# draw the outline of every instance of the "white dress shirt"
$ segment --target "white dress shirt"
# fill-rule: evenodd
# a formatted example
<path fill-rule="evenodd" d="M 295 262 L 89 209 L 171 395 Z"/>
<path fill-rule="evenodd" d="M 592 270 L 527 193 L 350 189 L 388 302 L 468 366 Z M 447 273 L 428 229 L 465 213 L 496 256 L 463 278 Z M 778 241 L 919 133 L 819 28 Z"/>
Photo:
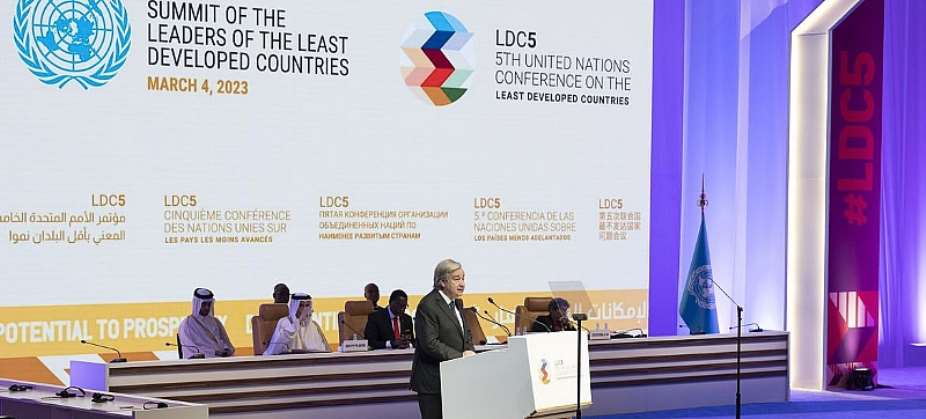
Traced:
<path fill-rule="evenodd" d="M 453 309 L 455 313 L 461 329 L 465 335 L 465 330 L 462 319 L 460 311 L 459 311 L 454 304 Z M 439 293 L 445 302 L 449 306 L 453 301 L 441 290 L 439 290 Z"/>

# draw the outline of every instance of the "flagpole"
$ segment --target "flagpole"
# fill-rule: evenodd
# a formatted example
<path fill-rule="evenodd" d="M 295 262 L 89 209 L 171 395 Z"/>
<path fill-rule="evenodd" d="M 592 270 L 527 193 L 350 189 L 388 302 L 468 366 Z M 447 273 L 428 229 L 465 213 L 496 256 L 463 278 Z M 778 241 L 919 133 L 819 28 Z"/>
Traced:
<path fill-rule="evenodd" d="M 711 279 L 711 282 L 731 301 L 736 305 L 737 312 L 736 365 L 736 418 L 741 419 L 741 414 L 742 401 L 741 392 L 741 347 L 743 307 L 738 304 L 722 287 Z M 705 191 L 705 177 L 702 173 L 701 192 L 699 197 L 698 204 L 701 210 L 703 220 L 705 209 L 708 203 Z"/>
<path fill-rule="evenodd" d="M 705 188 L 705 179 L 704 174 L 702 174 L 701 191 L 698 202 L 698 205 L 701 209 L 702 217 L 704 214 L 705 208 L 708 204 L 708 201 L 706 197 Z"/>

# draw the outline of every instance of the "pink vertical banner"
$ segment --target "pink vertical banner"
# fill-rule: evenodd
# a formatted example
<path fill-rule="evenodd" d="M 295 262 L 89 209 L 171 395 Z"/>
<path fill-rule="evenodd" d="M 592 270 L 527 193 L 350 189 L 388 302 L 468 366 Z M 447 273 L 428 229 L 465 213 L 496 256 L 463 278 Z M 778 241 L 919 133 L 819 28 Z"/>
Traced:
<path fill-rule="evenodd" d="M 875 371 L 878 356 L 880 188 L 882 125 L 882 86 L 884 15 L 884 0 L 865 0 L 833 30 L 831 50 L 831 94 L 829 174 L 828 252 L 826 285 L 827 299 L 826 335 L 827 381 L 830 385 L 844 385 L 848 372 L 857 367 L 867 367 Z"/>

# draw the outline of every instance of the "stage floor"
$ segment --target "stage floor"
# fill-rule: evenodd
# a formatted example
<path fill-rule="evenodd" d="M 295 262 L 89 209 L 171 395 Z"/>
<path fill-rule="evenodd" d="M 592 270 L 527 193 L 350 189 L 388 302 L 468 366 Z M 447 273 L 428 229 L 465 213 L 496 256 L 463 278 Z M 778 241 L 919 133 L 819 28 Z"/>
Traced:
<path fill-rule="evenodd" d="M 879 374 L 879 380 L 882 387 L 870 392 L 830 391 L 821 392 L 798 390 L 791 390 L 791 402 L 779 403 L 744 404 L 743 415 L 756 416 L 799 418 L 823 418 L 827 419 L 862 418 L 892 419 L 926 417 L 926 367 L 897 369 L 882 369 Z M 734 416 L 734 405 L 620 415 L 595 416 L 596 419 L 621 419 L 692 418 L 728 418 Z"/>

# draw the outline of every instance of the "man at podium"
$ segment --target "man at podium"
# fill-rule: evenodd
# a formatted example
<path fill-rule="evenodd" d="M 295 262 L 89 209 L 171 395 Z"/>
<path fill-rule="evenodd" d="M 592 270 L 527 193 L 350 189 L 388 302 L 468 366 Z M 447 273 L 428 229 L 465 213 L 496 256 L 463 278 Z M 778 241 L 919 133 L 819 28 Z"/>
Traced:
<path fill-rule="evenodd" d="M 417 308 L 415 318 L 415 333 L 417 337 L 411 376 L 411 389 L 418 393 L 419 408 L 423 419 L 442 419 L 440 372 L 440 362 L 467 356 L 475 355 L 472 337 L 464 326 L 462 314 L 462 300 L 460 300 L 465 288 L 465 275 L 461 264 L 451 259 L 447 259 L 438 263 L 434 271 L 433 290 L 422 298 Z"/>

